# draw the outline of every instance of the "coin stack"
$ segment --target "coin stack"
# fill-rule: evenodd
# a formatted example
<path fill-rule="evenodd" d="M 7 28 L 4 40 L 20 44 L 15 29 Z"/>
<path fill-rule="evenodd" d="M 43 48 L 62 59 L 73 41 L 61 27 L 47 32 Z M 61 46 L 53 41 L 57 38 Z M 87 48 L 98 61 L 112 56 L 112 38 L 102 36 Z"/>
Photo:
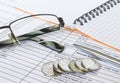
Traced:
<path fill-rule="evenodd" d="M 58 60 L 54 62 L 48 62 L 43 65 L 41 71 L 45 74 L 43 75 L 50 76 L 56 76 L 66 73 L 74 72 L 78 72 L 84 74 L 88 72 L 93 71 L 100 69 L 100 65 L 96 60 L 89 58 L 79 58 L 81 59 L 73 60 L 65 60 L 67 59 Z"/>

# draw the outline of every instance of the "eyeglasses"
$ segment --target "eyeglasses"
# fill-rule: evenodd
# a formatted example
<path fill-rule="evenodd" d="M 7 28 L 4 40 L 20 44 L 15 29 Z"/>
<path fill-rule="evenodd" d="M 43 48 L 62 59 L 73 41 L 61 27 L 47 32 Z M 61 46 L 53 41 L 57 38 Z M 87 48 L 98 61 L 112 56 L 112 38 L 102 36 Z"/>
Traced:
<path fill-rule="evenodd" d="M 9 38 L 11 39 L 13 43 L 18 43 L 19 41 L 18 37 L 24 34 L 29 33 L 33 31 L 38 29 L 39 31 L 42 30 L 46 30 L 44 33 L 48 33 L 47 31 L 48 28 L 49 30 L 51 26 L 54 26 L 55 29 L 55 27 L 59 29 L 61 29 L 59 28 L 64 26 L 64 22 L 63 22 L 62 18 L 59 17 L 53 14 L 36 14 L 34 15 L 26 16 L 13 21 L 13 23 L 12 21 L 9 25 L 5 26 L 1 26 L 0 29 L 1 29 L 0 34 L 2 34 L 3 38 L 1 39 L 0 38 L 0 42 L 2 40 L 2 41 L 7 39 Z M 48 31 L 51 32 L 55 30 L 50 30 L 52 31 Z M 29 36 L 33 37 L 32 35 Z M 38 35 L 33 35 L 36 36 Z M 9 32 L 8 30 L 9 28 Z"/>
<path fill-rule="evenodd" d="M 53 41 L 45 41 L 39 37 L 36 37 L 36 36 L 51 32 L 58 30 L 60 30 L 60 27 L 64 27 L 64 23 L 62 18 L 55 16 L 57 15 L 49 14 L 35 14 L 37 15 L 32 15 L 20 18 L 12 22 L 7 26 L 4 26 L 0 27 L 0 29 L 2 29 L 1 33 L 0 34 L 1 34 L 5 35 L 4 40 L 0 41 L 0 47 L 5 46 L 11 44 L 18 43 L 23 40 L 31 40 L 37 42 L 42 45 L 58 52 L 62 52 L 64 48 L 65 47 Z M 5 29 L 9 29 L 9 31 L 7 30 Z M 3 30 L 4 29 L 6 30 Z"/>

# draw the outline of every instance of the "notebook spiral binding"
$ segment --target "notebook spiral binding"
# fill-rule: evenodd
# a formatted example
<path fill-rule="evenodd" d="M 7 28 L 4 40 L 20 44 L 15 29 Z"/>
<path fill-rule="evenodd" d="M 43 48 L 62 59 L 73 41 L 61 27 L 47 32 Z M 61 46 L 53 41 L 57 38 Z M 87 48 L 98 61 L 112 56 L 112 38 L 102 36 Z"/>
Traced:
<path fill-rule="evenodd" d="M 95 18 L 101 14 L 102 14 L 113 7 L 119 3 L 120 3 L 120 0 L 110 0 L 108 1 L 103 4 L 88 12 L 84 14 L 76 19 L 75 18 L 74 24 L 80 23 L 78 24 L 83 25 L 94 18 Z"/>

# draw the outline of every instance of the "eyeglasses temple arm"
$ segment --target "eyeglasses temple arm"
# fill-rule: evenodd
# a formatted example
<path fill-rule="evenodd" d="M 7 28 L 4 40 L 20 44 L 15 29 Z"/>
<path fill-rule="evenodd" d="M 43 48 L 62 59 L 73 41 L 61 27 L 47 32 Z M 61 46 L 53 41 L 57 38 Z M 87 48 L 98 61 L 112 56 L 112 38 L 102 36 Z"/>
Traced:
<path fill-rule="evenodd" d="M 63 18 L 59 17 L 58 19 L 60 23 L 60 26 L 63 27 L 64 27 L 65 24 Z"/>
<path fill-rule="evenodd" d="M 9 26 L 3 26 L 1 27 L 0 28 L 0 29 L 9 28 Z"/>

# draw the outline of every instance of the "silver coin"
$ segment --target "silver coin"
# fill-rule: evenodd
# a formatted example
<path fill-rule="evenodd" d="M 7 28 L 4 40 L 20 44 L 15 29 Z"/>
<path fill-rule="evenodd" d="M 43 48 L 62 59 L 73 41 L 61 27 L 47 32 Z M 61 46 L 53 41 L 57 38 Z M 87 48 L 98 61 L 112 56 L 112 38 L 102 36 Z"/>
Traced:
<path fill-rule="evenodd" d="M 55 71 L 59 73 L 63 73 L 65 72 L 58 67 L 59 61 L 55 61 L 53 65 Z"/>
<path fill-rule="evenodd" d="M 72 71 L 69 67 L 70 60 L 60 60 L 58 65 L 60 68 L 61 69 L 66 72 L 71 72 Z"/>
<path fill-rule="evenodd" d="M 100 64 L 96 61 L 92 59 L 88 58 L 86 58 L 82 60 L 82 63 L 86 69 L 93 70 L 98 70 L 100 68 Z"/>
<path fill-rule="evenodd" d="M 58 76 L 62 74 L 56 71 L 54 66 L 53 65 L 54 72 L 54 76 Z"/>
<path fill-rule="evenodd" d="M 76 67 L 75 62 L 76 61 L 72 60 L 69 65 L 70 69 L 74 72 L 85 73 L 85 72 Z"/>
<path fill-rule="evenodd" d="M 79 58 L 81 59 L 76 60 L 75 64 L 79 69 L 83 71 L 88 72 L 89 70 L 82 65 L 82 62 L 83 58 Z"/>
<path fill-rule="evenodd" d="M 49 63 L 46 63 L 43 65 L 41 71 L 45 74 L 43 75 L 50 76 L 54 76 L 55 75 L 53 67 L 53 64 L 55 63 L 51 62 L 47 62 Z"/>

